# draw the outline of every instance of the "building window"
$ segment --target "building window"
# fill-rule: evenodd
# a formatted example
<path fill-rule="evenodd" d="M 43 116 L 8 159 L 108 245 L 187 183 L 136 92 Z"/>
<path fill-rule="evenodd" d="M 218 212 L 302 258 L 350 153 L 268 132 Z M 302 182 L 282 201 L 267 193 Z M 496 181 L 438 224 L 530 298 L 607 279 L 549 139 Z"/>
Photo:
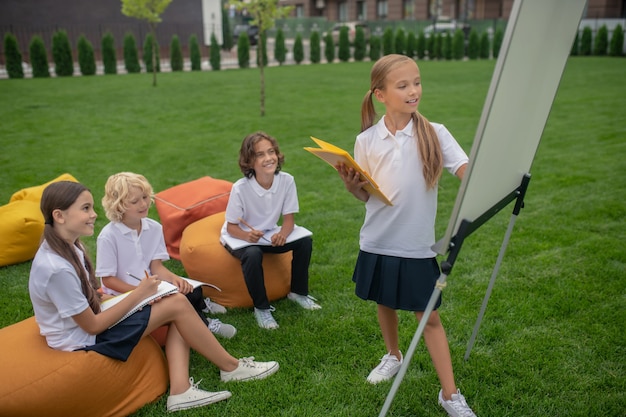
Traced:
<path fill-rule="evenodd" d="M 414 4 L 413 0 L 403 0 L 402 18 L 406 20 L 409 20 L 414 19 Z"/>
<path fill-rule="evenodd" d="M 366 8 L 365 1 L 357 1 L 356 4 L 356 19 L 360 21 L 365 21 L 367 18 Z"/>
<path fill-rule="evenodd" d="M 304 14 L 304 8 L 302 4 L 297 4 L 295 7 L 295 16 L 299 18 L 301 18 L 305 17 Z"/>
<path fill-rule="evenodd" d="M 338 3 L 338 19 L 341 23 L 348 20 L 347 6 L 347 2 L 343 1 Z"/>
<path fill-rule="evenodd" d="M 388 14 L 388 5 L 387 0 L 378 0 L 377 3 L 377 14 L 379 19 L 386 19 Z"/>

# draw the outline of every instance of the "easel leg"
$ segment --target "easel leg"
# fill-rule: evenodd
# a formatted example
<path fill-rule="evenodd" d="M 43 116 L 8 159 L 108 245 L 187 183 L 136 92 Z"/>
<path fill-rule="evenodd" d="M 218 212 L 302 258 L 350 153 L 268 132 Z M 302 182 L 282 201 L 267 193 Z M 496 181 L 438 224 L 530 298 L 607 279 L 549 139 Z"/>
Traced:
<path fill-rule="evenodd" d="M 468 360 L 476 338 L 483 317 L 486 310 L 489 299 L 495 283 L 496 278 L 510 238 L 517 216 L 515 213 L 511 217 L 507 230 L 504 237 L 496 263 L 492 272 L 491 278 L 475 325 L 465 353 L 464 360 Z"/>

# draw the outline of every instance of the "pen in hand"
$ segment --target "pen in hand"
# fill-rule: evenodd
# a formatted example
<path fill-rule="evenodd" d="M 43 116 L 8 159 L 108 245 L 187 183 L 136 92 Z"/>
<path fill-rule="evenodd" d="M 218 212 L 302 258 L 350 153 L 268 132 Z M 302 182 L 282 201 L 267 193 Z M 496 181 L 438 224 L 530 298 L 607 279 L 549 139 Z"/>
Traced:
<path fill-rule="evenodd" d="M 252 231 L 255 231 L 255 229 L 244 220 L 240 217 L 239 216 L 238 220 Z M 263 235 L 261 238 L 270 243 L 272 242 Z"/>

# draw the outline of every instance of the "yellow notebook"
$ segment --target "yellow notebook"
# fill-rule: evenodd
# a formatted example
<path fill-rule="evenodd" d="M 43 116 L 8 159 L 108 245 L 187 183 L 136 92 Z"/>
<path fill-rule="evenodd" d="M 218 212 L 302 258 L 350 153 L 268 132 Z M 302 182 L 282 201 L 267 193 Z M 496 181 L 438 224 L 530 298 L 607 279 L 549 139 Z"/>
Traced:
<path fill-rule="evenodd" d="M 393 205 L 389 199 L 382 193 L 373 178 L 364 170 L 357 163 L 348 152 L 334 145 L 311 136 L 311 139 L 320 147 L 318 148 L 305 147 L 304 149 L 324 160 L 334 168 L 341 163 L 347 167 L 352 168 L 356 171 L 359 172 L 361 181 L 368 181 L 364 188 L 369 194 L 375 196 L 388 205 Z"/>

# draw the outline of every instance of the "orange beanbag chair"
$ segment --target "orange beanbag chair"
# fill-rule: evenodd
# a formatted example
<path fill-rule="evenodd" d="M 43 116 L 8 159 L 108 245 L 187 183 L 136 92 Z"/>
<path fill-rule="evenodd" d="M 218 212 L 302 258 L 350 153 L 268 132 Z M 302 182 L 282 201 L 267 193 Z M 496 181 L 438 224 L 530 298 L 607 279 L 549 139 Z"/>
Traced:
<path fill-rule="evenodd" d="M 182 263 L 189 277 L 201 281 L 215 285 L 220 288 L 221 292 L 209 287 L 204 287 L 204 294 L 216 302 L 227 307 L 252 307 L 253 303 L 250 297 L 244 280 L 240 261 L 229 253 L 220 242 L 220 232 L 225 219 L 225 211 L 194 222 L 183 231 L 180 248 L 180 255 Z M 292 252 L 288 252 L 281 254 L 264 254 L 263 261 L 263 266 L 266 290 L 269 300 L 273 301 L 284 297 L 290 292 L 291 276 L 291 266 Z"/>
<path fill-rule="evenodd" d="M 169 254 L 172 258 L 180 260 L 179 250 L 182 233 L 187 226 L 200 219 L 225 210 L 232 186 L 231 182 L 224 180 L 216 179 L 206 176 L 193 181 L 175 186 L 155 194 L 155 203 L 163 229 L 166 246 Z"/>
<path fill-rule="evenodd" d="M 127 416 L 146 404 L 154 401 L 164 394 L 168 386 L 168 375 L 167 364 L 162 350 L 151 337 L 143 337 L 126 362 L 115 360 L 94 352 L 79 351 L 69 352 L 54 350 L 47 345 L 44 337 L 39 334 L 39 329 L 36 320 L 32 317 L 0 330 L 0 415 L 18 417 L 44 416 L 49 417 L 60 417 Z"/>
<path fill-rule="evenodd" d="M 69 174 L 64 174 L 42 185 L 22 189 L 13 194 L 9 203 L 0 207 L 0 267 L 24 262 L 32 259 L 38 249 L 44 226 L 44 219 L 40 209 L 40 202 L 43 191 L 50 183 L 65 180 L 77 182 L 75 178 Z"/>

